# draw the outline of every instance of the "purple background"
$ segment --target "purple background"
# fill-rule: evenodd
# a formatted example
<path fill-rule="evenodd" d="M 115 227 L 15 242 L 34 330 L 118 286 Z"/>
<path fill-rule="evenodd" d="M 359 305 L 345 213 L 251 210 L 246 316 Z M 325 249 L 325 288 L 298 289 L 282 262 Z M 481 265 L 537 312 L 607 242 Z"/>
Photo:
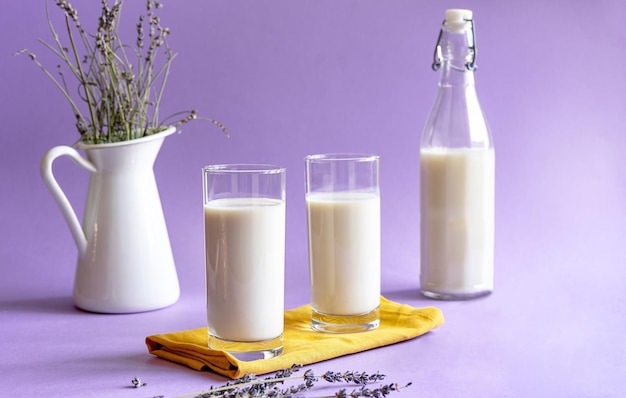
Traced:
<path fill-rule="evenodd" d="M 84 313 L 72 307 L 71 296 L 76 250 L 63 218 L 39 177 L 39 159 L 52 146 L 73 143 L 77 138 L 70 109 L 57 90 L 25 56 L 13 58 L 12 53 L 27 46 L 53 70 L 56 64 L 36 39 L 48 39 L 43 0 L 5 2 L 0 17 L 0 107 L 5 131 L 1 134 L 0 303 L 0 395 L 19 396 L 34 391 L 51 396 L 170 396 L 196 392 L 224 380 L 215 374 L 195 372 L 148 355 L 143 342 L 146 335 L 204 326 L 203 248 L 200 168 L 209 163 L 266 162 L 288 167 L 286 306 L 291 308 L 308 302 L 306 223 L 304 207 L 303 157 L 310 153 L 349 151 L 375 152 L 381 156 L 383 295 L 414 306 L 439 306 L 447 319 L 442 327 L 416 340 L 315 365 L 314 370 L 378 370 L 389 375 L 388 381 L 413 382 L 413 387 L 393 396 L 448 397 L 483 396 L 547 396 L 622 397 L 626 388 L 626 171 L 624 167 L 626 112 L 626 33 L 623 22 L 626 6 L 622 0 L 554 1 L 539 0 L 430 2 L 414 0 L 220 1 L 170 0 L 161 14 L 164 25 L 172 29 L 170 43 L 179 56 L 174 63 L 162 114 L 194 108 L 202 115 L 219 119 L 232 131 L 230 140 L 205 121 L 185 125 L 183 134 L 167 138 L 155 168 L 182 288 L 181 301 L 166 310 L 140 314 L 111 316 Z M 494 136 L 497 156 L 496 207 L 496 290 L 490 297 L 470 302 L 435 302 L 419 295 L 419 203 L 418 158 L 420 133 L 436 92 L 438 74 L 430 71 L 431 57 L 445 8 L 466 7 L 475 11 L 478 46 L 477 88 Z M 55 162 L 55 173 L 80 215 L 83 208 L 88 174 L 65 159 Z M 93 23 L 100 2 L 74 1 L 83 20 Z M 131 30 L 143 1 L 129 1 L 124 12 Z M 141 391 L 126 388 L 135 374 L 150 384 Z M 51 3 L 56 20 L 60 13 Z"/>

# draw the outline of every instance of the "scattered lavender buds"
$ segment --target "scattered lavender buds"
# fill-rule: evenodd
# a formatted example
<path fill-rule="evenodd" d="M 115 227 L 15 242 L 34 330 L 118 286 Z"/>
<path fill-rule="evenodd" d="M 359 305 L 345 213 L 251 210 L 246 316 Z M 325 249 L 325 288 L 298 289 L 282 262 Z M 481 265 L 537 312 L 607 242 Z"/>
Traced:
<path fill-rule="evenodd" d="M 147 383 L 143 383 L 140 378 L 139 379 L 136 375 L 131 381 L 131 382 L 135 388 L 137 388 L 147 386 Z"/>
<path fill-rule="evenodd" d="M 386 376 L 377 372 L 371 375 L 365 372 L 336 372 L 328 371 L 318 378 L 310 368 L 300 376 L 292 375 L 301 369 L 301 365 L 294 364 L 289 368 L 281 370 L 270 376 L 260 380 L 254 375 L 246 375 L 241 378 L 231 381 L 220 387 L 212 387 L 208 390 L 203 392 L 186 396 L 197 398 L 294 398 L 304 392 L 311 390 L 320 378 L 330 383 L 346 383 L 361 386 L 349 392 L 347 388 L 341 389 L 331 396 L 325 396 L 317 398 L 346 398 L 363 397 L 380 398 L 388 396 L 391 392 L 398 391 L 411 385 L 411 383 L 401 386 L 395 383 L 381 385 L 375 388 L 370 388 L 365 385 L 384 380 Z M 303 382 L 289 387 L 283 385 L 286 381 L 303 379 Z"/>

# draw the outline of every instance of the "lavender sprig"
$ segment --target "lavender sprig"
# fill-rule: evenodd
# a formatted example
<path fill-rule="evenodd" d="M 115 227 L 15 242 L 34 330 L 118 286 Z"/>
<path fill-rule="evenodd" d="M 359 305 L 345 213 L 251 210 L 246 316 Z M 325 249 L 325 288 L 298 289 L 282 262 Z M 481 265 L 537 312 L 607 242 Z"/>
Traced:
<path fill-rule="evenodd" d="M 368 388 L 363 386 L 348 393 L 346 389 L 342 389 L 332 396 L 322 397 L 316 397 L 319 398 L 352 398 L 361 397 L 382 398 L 388 396 L 391 392 L 398 391 L 403 388 L 409 387 L 413 383 L 408 383 L 402 387 L 396 383 L 392 383 L 373 389 Z"/>
<path fill-rule="evenodd" d="M 363 397 L 380 398 L 388 396 L 392 392 L 398 391 L 411 385 L 411 382 L 401 387 L 398 383 L 385 384 L 375 388 L 370 388 L 365 385 L 384 380 L 386 376 L 378 372 L 371 374 L 364 372 L 336 372 L 328 371 L 318 378 L 310 368 L 300 376 L 292 375 L 301 369 L 301 365 L 294 364 L 289 368 L 277 372 L 272 376 L 260 380 L 254 375 L 247 375 L 219 387 L 212 387 L 208 390 L 199 393 L 183 396 L 198 398 L 294 398 L 300 394 L 313 388 L 317 381 L 321 379 L 331 383 L 344 383 L 360 385 L 360 387 L 349 391 L 344 388 L 338 391 L 334 395 L 317 398 L 348 398 Z M 303 379 L 303 382 L 289 387 L 282 387 L 286 381 Z"/>
<path fill-rule="evenodd" d="M 360 384 L 364 385 L 372 382 L 381 381 L 385 379 L 385 375 L 381 374 L 378 371 L 374 374 L 370 375 L 365 372 L 346 372 L 342 373 L 329 371 L 323 374 L 322 378 L 327 381 L 332 383 L 339 382 L 344 382 L 351 383 Z"/>

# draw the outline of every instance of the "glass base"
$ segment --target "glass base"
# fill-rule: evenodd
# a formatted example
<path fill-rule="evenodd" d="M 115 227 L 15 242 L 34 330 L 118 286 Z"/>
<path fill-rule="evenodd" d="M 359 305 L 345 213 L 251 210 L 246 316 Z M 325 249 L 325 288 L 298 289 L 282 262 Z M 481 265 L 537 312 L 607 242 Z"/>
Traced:
<path fill-rule="evenodd" d="M 432 299 L 452 301 L 455 300 L 469 300 L 486 296 L 491 294 L 491 290 L 480 291 L 469 293 L 447 293 L 437 292 L 421 289 L 422 294 L 427 297 Z"/>
<path fill-rule="evenodd" d="M 375 329 L 380 325 L 380 310 L 378 306 L 376 309 L 366 314 L 354 315 L 331 315 L 318 312 L 312 308 L 311 319 L 311 324 L 313 329 L 317 331 L 329 333 L 352 333 L 363 332 Z"/>
<path fill-rule="evenodd" d="M 283 354 L 283 336 L 282 334 L 276 338 L 262 341 L 244 342 L 225 340 L 209 334 L 208 343 L 208 347 L 213 350 L 225 351 L 232 355 L 239 360 L 248 361 L 273 358 Z"/>

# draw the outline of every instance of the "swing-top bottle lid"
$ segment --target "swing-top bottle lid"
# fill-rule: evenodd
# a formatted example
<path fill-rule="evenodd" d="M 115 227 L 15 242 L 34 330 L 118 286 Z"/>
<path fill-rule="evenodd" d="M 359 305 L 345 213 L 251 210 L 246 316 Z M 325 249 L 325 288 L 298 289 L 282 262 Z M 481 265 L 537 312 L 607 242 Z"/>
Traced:
<path fill-rule="evenodd" d="M 472 20 L 473 14 L 471 10 L 463 9 L 447 9 L 445 12 L 445 24 L 449 27 L 451 31 L 462 31 L 465 27 L 466 22 Z"/>

